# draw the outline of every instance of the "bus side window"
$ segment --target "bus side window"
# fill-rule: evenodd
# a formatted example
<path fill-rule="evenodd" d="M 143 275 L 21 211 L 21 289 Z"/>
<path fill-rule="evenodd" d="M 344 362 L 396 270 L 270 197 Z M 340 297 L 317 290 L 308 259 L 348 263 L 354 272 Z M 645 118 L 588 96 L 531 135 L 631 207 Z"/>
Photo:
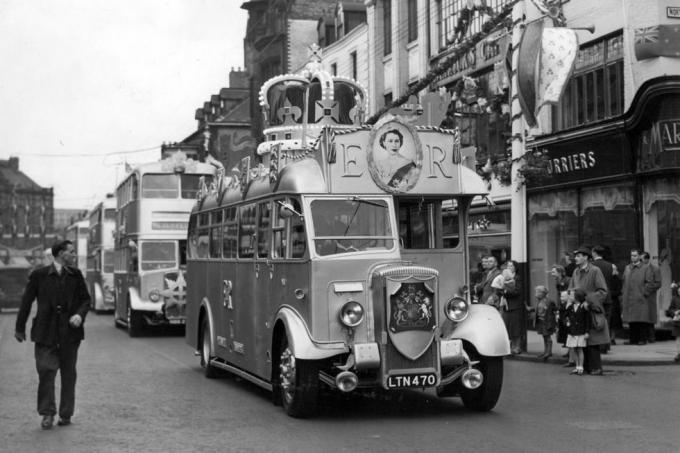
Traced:
<path fill-rule="evenodd" d="M 274 200 L 273 203 L 274 208 L 272 214 L 273 218 L 272 225 L 272 258 L 280 258 L 278 259 L 286 258 L 287 243 L 285 233 L 286 235 L 286 219 L 280 215 L 280 206 L 278 202 L 283 200 Z"/>
<path fill-rule="evenodd" d="M 237 222 L 237 211 L 235 207 L 225 209 L 225 216 L 223 230 L 223 249 L 222 254 L 223 258 L 236 258 L 237 254 L 237 247 L 238 243 L 237 239 L 238 235 Z"/>
<path fill-rule="evenodd" d="M 258 245 L 258 257 L 263 258 L 267 258 L 269 254 L 269 247 L 270 241 L 269 229 L 271 218 L 271 209 L 270 202 L 259 203 L 258 220 L 258 231 L 257 235 Z"/>
<path fill-rule="evenodd" d="M 222 237 L 221 231 L 222 227 L 221 225 L 222 221 L 222 210 L 211 212 L 210 244 L 210 258 L 220 258 L 221 255 L 222 245 L 221 239 Z"/>
<path fill-rule="evenodd" d="M 189 258 L 193 259 L 197 257 L 198 247 L 198 232 L 196 223 L 197 223 L 197 214 L 192 214 L 189 220 L 188 231 L 188 246 L 187 253 Z"/>
<path fill-rule="evenodd" d="M 290 218 L 290 224 L 291 258 L 304 258 L 306 253 L 307 244 L 306 240 L 305 227 L 303 221 L 303 219 L 296 215 L 295 215 Z M 298 212 L 302 212 L 299 201 L 296 199 L 291 200 L 291 201 L 295 210 Z"/>
<path fill-rule="evenodd" d="M 256 229 L 255 220 L 256 207 L 253 203 L 253 205 L 240 206 L 239 242 L 239 258 L 252 258 L 254 255 L 254 242 Z"/>

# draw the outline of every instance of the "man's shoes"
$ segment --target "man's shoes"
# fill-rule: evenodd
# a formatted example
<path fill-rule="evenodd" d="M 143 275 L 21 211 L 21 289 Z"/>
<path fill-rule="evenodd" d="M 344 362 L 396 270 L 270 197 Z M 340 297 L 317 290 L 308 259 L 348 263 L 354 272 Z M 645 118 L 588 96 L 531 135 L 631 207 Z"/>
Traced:
<path fill-rule="evenodd" d="M 636 345 L 637 343 L 629 341 L 627 341 L 623 343 L 625 344 L 623 345 Z"/>
<path fill-rule="evenodd" d="M 676 355 L 674 359 L 674 362 L 679 363 L 680 363 L 680 353 Z"/>
<path fill-rule="evenodd" d="M 68 418 L 60 418 L 57 424 L 60 426 L 66 426 L 71 424 L 71 420 L 70 417 Z"/>
<path fill-rule="evenodd" d="M 54 416 L 52 415 L 44 415 L 41 424 L 42 429 L 46 430 L 52 428 L 54 420 Z"/>
<path fill-rule="evenodd" d="M 603 376 L 603 370 L 601 369 L 596 369 L 598 370 L 593 370 L 589 372 L 589 375 Z"/>

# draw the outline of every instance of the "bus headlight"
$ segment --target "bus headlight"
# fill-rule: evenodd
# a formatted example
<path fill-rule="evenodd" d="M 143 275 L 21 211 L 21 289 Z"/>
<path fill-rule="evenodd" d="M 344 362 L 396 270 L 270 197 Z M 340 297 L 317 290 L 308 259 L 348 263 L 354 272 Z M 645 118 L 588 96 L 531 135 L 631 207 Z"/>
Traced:
<path fill-rule="evenodd" d="M 467 317 L 469 312 L 469 308 L 467 302 L 463 298 L 459 297 L 454 297 L 447 302 L 445 312 L 448 319 L 455 322 L 461 322 Z"/>
<path fill-rule="evenodd" d="M 351 300 L 343 305 L 340 312 L 340 319 L 343 324 L 348 327 L 355 327 L 359 325 L 362 321 L 364 317 L 364 310 L 361 304 L 355 301 Z"/>
<path fill-rule="evenodd" d="M 152 289 L 149 293 L 148 297 L 151 302 L 156 302 L 160 301 L 161 297 L 160 293 L 158 289 Z"/>

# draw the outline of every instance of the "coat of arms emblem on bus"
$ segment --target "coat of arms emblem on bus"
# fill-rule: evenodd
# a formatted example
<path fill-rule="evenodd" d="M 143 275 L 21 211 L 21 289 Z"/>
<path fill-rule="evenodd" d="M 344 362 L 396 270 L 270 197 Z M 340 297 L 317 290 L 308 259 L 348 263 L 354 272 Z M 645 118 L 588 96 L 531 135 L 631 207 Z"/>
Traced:
<path fill-rule="evenodd" d="M 415 360 L 425 352 L 432 341 L 436 324 L 434 309 L 434 289 L 425 282 L 401 282 L 391 281 L 388 287 L 389 291 L 388 296 L 389 336 L 397 350 L 408 358 Z"/>
<path fill-rule="evenodd" d="M 186 283 L 183 272 L 181 271 L 175 273 L 174 272 L 168 273 L 164 276 L 164 288 L 159 294 L 166 300 L 165 307 L 167 317 L 182 316 L 184 315 L 184 309 L 186 302 Z"/>
<path fill-rule="evenodd" d="M 423 157 L 422 146 L 414 127 L 397 117 L 387 117 L 377 123 L 370 135 L 367 153 L 367 158 L 370 174 L 375 183 L 384 190 L 391 193 L 398 193 L 407 192 L 414 188 L 417 183 L 421 173 Z"/>

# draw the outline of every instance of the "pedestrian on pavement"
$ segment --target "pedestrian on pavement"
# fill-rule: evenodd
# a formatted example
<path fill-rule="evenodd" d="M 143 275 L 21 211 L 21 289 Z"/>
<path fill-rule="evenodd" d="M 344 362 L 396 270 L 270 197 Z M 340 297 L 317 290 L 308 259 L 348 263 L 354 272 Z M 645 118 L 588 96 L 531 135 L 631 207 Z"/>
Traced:
<path fill-rule="evenodd" d="M 53 263 L 35 270 L 31 274 L 24 292 L 15 327 L 15 337 L 20 343 L 26 339 L 25 327 L 33 302 L 37 298 L 37 311 L 33 321 L 30 336 L 35 345 L 35 358 L 39 381 L 37 396 L 37 411 L 43 417 L 41 425 L 44 430 L 52 428 L 57 411 L 55 400 L 55 379 L 58 370 L 61 376 L 61 392 L 59 406 L 59 426 L 70 425 L 75 405 L 76 364 L 79 345 L 84 336 L 83 324 L 90 305 L 90 297 L 82 274 L 75 266 L 76 257 L 72 241 L 65 240 L 57 243 L 52 247 Z"/>
<path fill-rule="evenodd" d="M 612 302 L 611 292 L 614 285 L 614 265 L 604 258 L 606 248 L 600 245 L 596 245 L 591 249 L 592 259 L 592 264 L 600 269 L 605 279 L 607 286 L 607 294 L 602 303 L 607 321 L 611 324 Z M 606 344 L 602 344 L 599 351 L 606 354 L 610 350 L 611 344 L 611 338 L 609 338 Z"/>
<path fill-rule="evenodd" d="M 565 309 L 568 298 L 568 289 L 571 279 L 566 274 L 565 268 L 562 265 L 556 264 L 552 266 L 550 273 L 554 279 L 559 301 L 558 308 L 558 320 L 556 341 L 564 347 L 566 347 L 567 329 L 565 322 L 566 318 L 566 313 Z M 568 357 L 569 353 L 567 352 L 563 357 Z"/>
<path fill-rule="evenodd" d="M 622 314 L 623 322 L 629 324 L 629 341 L 625 344 L 640 345 L 645 345 L 647 341 L 650 321 L 649 298 L 655 297 L 660 284 L 655 280 L 652 269 L 642 262 L 642 254 L 639 249 L 633 248 L 630 253 L 631 262 L 626 266 L 623 277 L 622 298 Z"/>
<path fill-rule="evenodd" d="M 576 265 L 574 261 L 574 256 L 573 252 L 565 251 L 563 255 L 563 260 L 564 264 L 563 265 L 565 269 L 566 275 L 567 277 L 571 278 L 574 270 L 576 269 Z"/>
<path fill-rule="evenodd" d="M 585 247 L 581 247 L 574 252 L 575 261 L 577 266 L 572 276 L 570 284 L 570 289 L 582 289 L 591 303 L 596 301 L 601 304 L 608 294 L 606 281 L 600 269 L 590 262 L 591 252 L 589 248 Z M 602 368 L 592 368 L 590 364 L 592 363 L 596 365 L 601 363 L 600 350 L 600 344 L 601 338 L 598 336 L 598 344 L 588 343 L 585 350 L 584 367 L 585 372 L 600 371 Z"/>
<path fill-rule="evenodd" d="M 567 321 L 568 317 L 567 315 L 568 311 L 567 309 L 570 299 L 570 291 L 565 290 L 560 292 L 560 296 L 557 315 L 558 321 L 558 330 L 557 341 L 563 344 L 563 347 L 567 347 L 566 343 L 568 336 L 568 332 L 569 330 Z M 568 360 L 564 367 L 570 367 L 575 366 L 575 362 L 572 361 L 569 349 L 567 349 L 567 353 L 562 357 L 566 357 Z"/>
<path fill-rule="evenodd" d="M 478 303 L 488 304 L 490 305 L 497 306 L 499 302 L 499 297 L 496 289 L 492 287 L 492 283 L 497 276 L 501 274 L 496 258 L 492 255 L 487 255 L 483 257 L 482 264 L 484 268 L 484 273 L 481 281 L 475 285 L 474 289 L 478 299 Z"/>
<path fill-rule="evenodd" d="M 567 341 L 567 345 L 570 349 L 570 361 L 575 362 L 575 368 L 569 373 L 580 375 L 584 374 L 584 349 L 587 345 L 588 327 L 588 313 L 585 306 L 586 294 L 584 290 L 579 288 L 572 291 L 571 292 L 567 308 L 567 324 L 569 331 Z"/>
<path fill-rule="evenodd" d="M 544 349 L 543 353 L 537 356 L 540 360 L 547 361 L 552 355 L 552 335 L 555 333 L 557 324 L 557 305 L 553 300 L 548 297 L 549 291 L 544 285 L 537 285 L 534 294 L 536 299 L 536 303 L 535 307 L 530 307 L 529 310 L 534 313 L 534 326 L 537 333 L 543 337 Z"/>
<path fill-rule="evenodd" d="M 671 285 L 672 289 L 672 298 L 669 307 L 666 311 L 665 315 L 672 320 L 672 335 L 675 337 L 676 353 L 674 360 L 676 363 L 680 363 L 680 287 L 674 283 Z"/>
<path fill-rule="evenodd" d="M 648 325 L 647 340 L 650 343 L 654 343 L 656 338 L 655 333 L 655 326 L 658 320 L 657 303 L 656 298 L 657 290 L 653 290 L 653 297 L 648 297 L 647 299 L 650 312 L 650 324 Z M 654 281 L 658 284 L 658 288 L 661 288 L 661 274 L 659 266 L 651 262 L 651 258 L 649 253 L 643 250 L 642 255 L 642 260 L 644 264 L 649 266 L 652 270 Z"/>
<path fill-rule="evenodd" d="M 616 332 L 623 330 L 621 299 L 622 281 L 622 276 L 617 265 L 613 263 L 613 275 L 610 290 L 610 294 L 612 301 L 610 318 L 607 320 L 609 324 L 611 345 L 616 345 Z M 625 266 L 621 266 L 621 268 L 625 268 Z"/>
<path fill-rule="evenodd" d="M 518 271 L 518 265 L 514 260 L 509 260 L 504 263 L 501 275 L 503 278 L 503 287 L 498 291 L 502 301 L 501 306 L 502 317 L 506 326 L 510 341 L 510 345 L 512 354 L 520 354 L 522 351 L 522 339 L 526 332 L 526 317 L 527 319 L 526 304 L 523 296 L 522 281 Z"/>
<path fill-rule="evenodd" d="M 585 306 L 588 311 L 588 318 L 590 321 L 595 314 L 602 316 L 603 324 L 598 327 L 594 322 L 589 322 L 588 325 L 587 345 L 585 351 L 584 367 L 586 372 L 591 375 L 603 375 L 601 356 L 601 346 L 610 344 L 610 337 L 603 304 L 597 293 L 591 293 L 586 296 Z"/>

